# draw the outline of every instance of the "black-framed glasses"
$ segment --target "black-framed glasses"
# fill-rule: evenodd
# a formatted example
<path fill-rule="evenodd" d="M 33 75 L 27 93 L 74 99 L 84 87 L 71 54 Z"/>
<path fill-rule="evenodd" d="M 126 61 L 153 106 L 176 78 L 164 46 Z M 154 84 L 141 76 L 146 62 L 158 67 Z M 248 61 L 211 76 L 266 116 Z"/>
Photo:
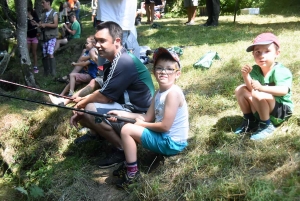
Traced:
<path fill-rule="evenodd" d="M 155 67 L 155 72 L 160 73 L 162 73 L 164 70 L 166 74 L 172 74 L 178 70 L 178 69 L 169 68 Z"/>

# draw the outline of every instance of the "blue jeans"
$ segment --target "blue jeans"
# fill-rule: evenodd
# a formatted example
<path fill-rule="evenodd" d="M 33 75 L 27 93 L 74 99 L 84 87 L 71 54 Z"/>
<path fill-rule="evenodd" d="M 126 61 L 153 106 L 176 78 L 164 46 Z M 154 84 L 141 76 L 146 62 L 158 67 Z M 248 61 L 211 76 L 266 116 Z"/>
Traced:
<path fill-rule="evenodd" d="M 80 9 L 76 10 L 75 11 L 76 18 L 79 22 L 80 21 L 79 17 Z"/>

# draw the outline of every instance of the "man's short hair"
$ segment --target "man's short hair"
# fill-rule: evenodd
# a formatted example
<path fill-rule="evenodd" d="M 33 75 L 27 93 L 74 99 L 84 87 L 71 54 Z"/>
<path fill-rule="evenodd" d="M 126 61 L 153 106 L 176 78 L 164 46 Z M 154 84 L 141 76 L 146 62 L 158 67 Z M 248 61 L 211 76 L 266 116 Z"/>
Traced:
<path fill-rule="evenodd" d="M 76 17 L 76 16 L 72 11 L 70 14 L 69 12 L 68 18 L 70 19 L 72 17 Z"/>
<path fill-rule="evenodd" d="M 45 0 L 46 2 L 50 2 L 50 7 L 52 4 L 53 0 Z"/>
<path fill-rule="evenodd" d="M 123 41 L 122 35 L 123 37 L 123 31 L 121 27 L 116 23 L 112 21 L 107 21 L 103 22 L 97 25 L 97 31 L 99 31 L 103 29 L 108 29 L 109 31 L 109 33 L 112 37 L 114 41 L 116 38 L 120 38 L 121 40 L 121 45 L 122 43 L 122 39 Z"/>

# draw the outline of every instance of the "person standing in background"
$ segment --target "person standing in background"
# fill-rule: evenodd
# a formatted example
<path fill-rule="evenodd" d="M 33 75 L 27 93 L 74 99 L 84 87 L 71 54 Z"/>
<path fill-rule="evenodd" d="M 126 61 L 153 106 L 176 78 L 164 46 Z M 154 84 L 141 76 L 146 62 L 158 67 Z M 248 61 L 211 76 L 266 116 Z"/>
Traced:
<path fill-rule="evenodd" d="M 92 0 L 91 4 L 92 12 L 92 18 L 91 19 L 93 23 L 93 27 L 97 26 L 96 25 L 96 22 L 95 18 L 97 13 L 98 4 L 98 0 Z"/>
<path fill-rule="evenodd" d="M 65 3 L 61 2 L 60 1 L 59 12 L 59 22 L 62 22 L 63 10 L 64 12 L 63 4 Z"/>
<path fill-rule="evenodd" d="M 37 29 L 39 21 L 39 19 L 36 13 L 32 8 L 33 7 L 28 7 L 27 11 L 27 21 L 28 25 L 27 34 L 27 41 L 28 51 L 30 54 L 30 49 L 33 57 L 33 65 L 34 63 L 33 71 L 34 73 L 38 73 L 39 71 L 37 65 L 37 48 L 38 44 L 37 33 Z"/>
<path fill-rule="evenodd" d="M 184 24 L 187 25 L 194 25 L 194 21 L 196 16 L 196 12 L 198 4 L 198 0 L 184 0 L 184 7 L 188 8 L 187 9 L 188 21 Z"/>
<path fill-rule="evenodd" d="M 41 20 L 39 23 L 39 28 L 40 28 L 42 32 L 40 35 L 43 42 L 43 59 L 42 59 L 44 70 L 44 76 L 48 76 L 49 72 L 52 76 L 56 76 L 56 63 L 54 55 L 54 48 L 56 43 L 56 39 L 58 36 L 58 15 L 56 11 L 51 7 L 52 3 L 52 0 L 43 0 L 42 3 L 43 8 L 44 12 L 42 13 Z"/>
<path fill-rule="evenodd" d="M 145 8 L 147 17 L 147 21 L 146 24 L 153 24 L 154 16 L 154 11 L 155 1 L 153 0 L 145 0 Z"/>
<path fill-rule="evenodd" d="M 69 4 L 68 0 L 65 0 L 64 4 L 63 2 L 63 13 L 64 23 L 65 23 L 69 22 L 68 18 L 68 14 L 71 10 L 70 4 Z"/>
<path fill-rule="evenodd" d="M 137 6 L 137 0 L 98 0 L 97 19 L 98 22 L 113 21 L 120 25 L 123 31 L 122 45 L 129 51 L 133 53 L 139 60 L 140 57 L 140 47 L 137 40 L 137 33 L 135 25 L 135 21 Z M 105 61 L 106 60 L 99 56 L 98 59 L 98 66 L 102 66 Z"/>
<path fill-rule="evenodd" d="M 79 22 L 80 20 L 79 16 L 80 12 L 80 4 L 79 0 L 74 0 L 74 8 L 73 8 L 75 12 L 76 18 Z"/>
<path fill-rule="evenodd" d="M 220 0 L 206 0 L 206 6 L 208 17 L 207 22 L 200 26 L 210 27 L 213 26 L 218 26 L 218 22 L 220 10 Z"/>

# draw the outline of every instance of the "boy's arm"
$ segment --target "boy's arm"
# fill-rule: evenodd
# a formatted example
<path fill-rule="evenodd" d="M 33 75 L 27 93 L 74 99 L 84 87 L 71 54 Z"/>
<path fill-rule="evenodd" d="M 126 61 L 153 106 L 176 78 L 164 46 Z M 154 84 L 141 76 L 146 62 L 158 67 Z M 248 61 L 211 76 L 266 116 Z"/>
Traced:
<path fill-rule="evenodd" d="M 54 23 L 41 23 L 40 21 L 40 27 L 43 28 L 47 28 L 45 27 L 52 28 L 57 28 L 58 26 L 58 15 L 56 12 L 54 16 L 53 15 L 54 19 Z"/>
<path fill-rule="evenodd" d="M 91 49 L 89 53 L 89 58 L 95 62 L 96 64 L 98 61 L 98 54 L 96 50 L 97 49 Z"/>
<path fill-rule="evenodd" d="M 78 61 L 79 62 L 86 61 L 86 60 L 90 59 L 90 56 L 88 55 L 86 56 L 81 56 Z"/>
<path fill-rule="evenodd" d="M 161 122 L 156 122 L 152 123 L 147 121 L 141 121 L 137 119 L 137 121 L 135 124 L 139 125 L 154 131 L 159 132 L 165 132 L 169 131 L 175 119 L 178 108 L 183 104 L 183 99 L 181 94 L 176 91 L 172 90 L 174 91 L 170 91 L 166 97 L 165 102 L 164 112 L 164 116 Z M 154 101 L 154 97 L 152 100 L 153 102 L 147 112 L 146 117 L 147 119 L 147 115 L 152 116 L 153 116 L 153 118 L 152 122 L 154 121 L 155 114 Z M 150 112 L 152 113 L 147 113 Z"/>
<path fill-rule="evenodd" d="M 268 93 L 273 95 L 274 96 L 282 96 L 286 95 L 289 91 L 289 87 L 287 86 L 264 86 L 259 83 L 259 82 L 254 80 L 253 82 L 252 80 L 252 85 L 253 89 L 258 90 L 258 91 Z"/>
<path fill-rule="evenodd" d="M 72 62 L 71 65 L 76 66 L 86 66 L 90 64 L 90 62 L 88 59 L 87 61 L 83 61 L 79 62 L 75 63 L 77 62 Z"/>
<path fill-rule="evenodd" d="M 241 70 L 242 74 L 245 84 L 249 91 L 253 91 L 251 90 L 253 89 L 251 84 L 252 78 L 250 76 L 250 72 L 252 71 L 252 67 L 248 65 L 245 65 Z"/>

